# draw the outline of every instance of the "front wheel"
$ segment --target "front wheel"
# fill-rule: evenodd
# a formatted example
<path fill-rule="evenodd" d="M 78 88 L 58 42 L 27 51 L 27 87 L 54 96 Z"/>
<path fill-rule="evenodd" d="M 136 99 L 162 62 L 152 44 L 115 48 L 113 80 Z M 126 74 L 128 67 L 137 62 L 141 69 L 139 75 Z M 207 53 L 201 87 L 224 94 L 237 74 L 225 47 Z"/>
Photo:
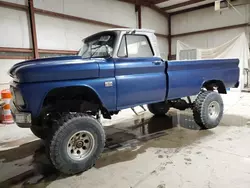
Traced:
<path fill-rule="evenodd" d="M 207 92 L 200 93 L 194 103 L 193 112 L 194 119 L 195 121 L 201 128 L 206 129 L 210 129 L 216 127 L 220 122 L 223 115 L 224 106 L 223 101 L 219 93 L 211 91 L 205 91 Z"/>
<path fill-rule="evenodd" d="M 68 114 L 64 116 L 61 120 L 59 120 L 62 124 L 56 129 L 49 140 L 47 145 L 49 153 L 49 156 L 55 168 L 60 171 L 66 174 L 74 174 L 85 171 L 92 167 L 104 148 L 105 140 L 105 133 L 103 128 L 99 121 L 91 116 L 84 114 L 78 114 Z"/>

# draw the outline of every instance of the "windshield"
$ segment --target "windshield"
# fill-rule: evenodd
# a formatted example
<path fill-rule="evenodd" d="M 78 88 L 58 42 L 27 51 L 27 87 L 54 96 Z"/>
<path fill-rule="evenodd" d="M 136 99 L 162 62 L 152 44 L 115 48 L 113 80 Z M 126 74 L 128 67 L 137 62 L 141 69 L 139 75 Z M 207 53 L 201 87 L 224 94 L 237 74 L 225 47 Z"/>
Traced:
<path fill-rule="evenodd" d="M 84 40 L 83 41 L 83 45 L 81 49 L 79 50 L 78 55 L 84 57 L 82 58 L 100 57 L 109 57 L 113 55 L 114 39 L 114 35 L 108 34 L 103 34 L 101 35 L 97 35 L 89 37 Z"/>

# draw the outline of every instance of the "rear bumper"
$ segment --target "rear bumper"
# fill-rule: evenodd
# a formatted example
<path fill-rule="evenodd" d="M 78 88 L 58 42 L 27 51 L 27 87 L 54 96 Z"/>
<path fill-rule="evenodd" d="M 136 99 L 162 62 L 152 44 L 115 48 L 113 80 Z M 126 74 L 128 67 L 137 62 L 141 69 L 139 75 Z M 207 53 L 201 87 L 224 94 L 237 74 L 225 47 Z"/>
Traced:
<path fill-rule="evenodd" d="M 22 128 L 30 128 L 32 124 L 32 122 L 31 113 L 23 112 L 18 111 L 18 110 L 12 102 L 11 105 L 11 112 L 16 124 L 18 124 L 16 125 Z"/>

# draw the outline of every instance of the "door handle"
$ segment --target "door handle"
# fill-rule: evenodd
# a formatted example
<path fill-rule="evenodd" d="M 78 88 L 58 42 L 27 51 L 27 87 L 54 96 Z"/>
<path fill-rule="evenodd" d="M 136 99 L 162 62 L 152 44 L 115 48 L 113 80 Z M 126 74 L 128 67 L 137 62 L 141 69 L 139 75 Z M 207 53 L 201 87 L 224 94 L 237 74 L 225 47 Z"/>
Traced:
<path fill-rule="evenodd" d="M 157 65 L 161 65 L 162 61 L 153 61 L 153 64 Z"/>

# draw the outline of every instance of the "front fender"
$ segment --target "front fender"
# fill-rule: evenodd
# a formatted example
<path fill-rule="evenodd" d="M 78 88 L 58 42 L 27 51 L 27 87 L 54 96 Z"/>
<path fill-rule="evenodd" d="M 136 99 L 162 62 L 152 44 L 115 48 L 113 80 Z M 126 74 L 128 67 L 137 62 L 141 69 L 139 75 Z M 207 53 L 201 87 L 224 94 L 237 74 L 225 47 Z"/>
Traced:
<path fill-rule="evenodd" d="M 116 85 L 115 78 L 101 78 L 103 79 L 83 80 L 77 80 L 67 81 L 53 82 L 33 83 L 15 84 L 14 87 L 16 87 L 20 89 L 26 104 L 24 111 L 29 112 L 31 112 L 33 118 L 39 116 L 43 103 L 44 100 L 48 93 L 52 90 L 58 88 L 74 86 L 81 86 L 88 87 L 94 91 L 97 95 L 105 108 L 111 111 L 116 109 Z M 105 82 L 110 82 L 112 81 L 113 82 L 112 87 L 105 87 Z"/>

